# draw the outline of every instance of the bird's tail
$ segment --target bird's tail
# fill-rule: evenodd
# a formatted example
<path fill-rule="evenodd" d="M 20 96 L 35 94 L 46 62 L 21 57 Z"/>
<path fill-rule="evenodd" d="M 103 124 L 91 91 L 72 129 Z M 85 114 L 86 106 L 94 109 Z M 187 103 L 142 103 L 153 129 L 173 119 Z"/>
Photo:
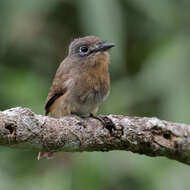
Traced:
<path fill-rule="evenodd" d="M 43 158 L 50 159 L 52 159 L 54 155 L 54 153 L 50 152 L 39 152 L 38 155 L 37 159 L 39 160 Z"/>

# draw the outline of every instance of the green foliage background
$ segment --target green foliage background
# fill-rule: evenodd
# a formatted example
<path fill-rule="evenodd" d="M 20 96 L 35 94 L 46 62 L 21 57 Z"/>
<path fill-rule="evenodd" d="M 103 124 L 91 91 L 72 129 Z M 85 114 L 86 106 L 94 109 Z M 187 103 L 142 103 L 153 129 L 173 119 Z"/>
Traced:
<path fill-rule="evenodd" d="M 100 113 L 104 114 L 108 113 L 142 116 L 156 116 L 162 119 L 190 123 L 189 111 L 190 99 L 189 75 L 190 67 L 189 61 L 190 57 L 190 2 L 186 0 L 161 0 L 157 1 L 145 0 L 41 0 L 0 0 L 0 110 L 18 106 L 30 107 L 35 113 L 44 114 L 43 107 L 50 86 L 57 67 L 66 55 L 67 47 L 72 39 L 80 36 L 91 35 L 96 35 L 103 39 L 117 44 L 116 48 L 112 48 L 110 69 L 112 81 L 112 89 L 109 97 L 101 107 Z M 82 190 L 86 189 L 97 190 L 120 190 L 124 189 L 143 190 L 179 189 L 189 190 L 190 182 L 190 170 L 188 166 L 162 158 L 152 158 L 127 152 L 93 153 L 75 153 L 71 154 L 61 153 L 53 160 L 36 160 L 37 152 L 9 149 L 1 146 L 0 151 L 0 189 L 29 190 L 39 189 L 44 190 Z"/>

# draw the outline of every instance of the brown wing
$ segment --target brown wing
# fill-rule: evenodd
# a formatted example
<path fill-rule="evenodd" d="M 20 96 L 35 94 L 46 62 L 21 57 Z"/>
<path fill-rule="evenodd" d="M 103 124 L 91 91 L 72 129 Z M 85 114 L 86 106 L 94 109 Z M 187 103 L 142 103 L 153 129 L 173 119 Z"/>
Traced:
<path fill-rule="evenodd" d="M 55 94 L 46 102 L 45 107 L 45 115 L 48 115 L 50 111 L 49 109 L 50 107 L 56 99 L 63 95 L 65 93 L 61 93 L 59 94 Z"/>
<path fill-rule="evenodd" d="M 49 114 L 51 105 L 53 104 L 56 99 L 63 95 L 66 91 L 65 82 L 68 78 L 70 68 L 65 64 L 66 58 L 60 65 L 57 71 L 55 76 L 51 87 L 47 98 L 46 100 L 45 107 L 45 115 L 47 115 Z"/>

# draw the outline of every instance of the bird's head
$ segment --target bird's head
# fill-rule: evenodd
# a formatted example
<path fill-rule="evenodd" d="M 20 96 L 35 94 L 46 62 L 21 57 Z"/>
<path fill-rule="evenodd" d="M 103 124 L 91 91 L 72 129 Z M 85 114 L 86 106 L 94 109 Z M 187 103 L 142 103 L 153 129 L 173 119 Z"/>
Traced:
<path fill-rule="evenodd" d="M 107 51 L 111 48 L 115 46 L 115 44 L 114 43 L 110 43 L 103 41 L 99 38 L 95 36 L 85 36 L 87 37 L 78 38 L 73 40 L 69 46 L 69 57 L 77 59 L 84 63 L 85 62 L 88 60 L 89 61 L 96 61 L 99 59 L 108 59 L 109 57 L 109 55 Z"/>

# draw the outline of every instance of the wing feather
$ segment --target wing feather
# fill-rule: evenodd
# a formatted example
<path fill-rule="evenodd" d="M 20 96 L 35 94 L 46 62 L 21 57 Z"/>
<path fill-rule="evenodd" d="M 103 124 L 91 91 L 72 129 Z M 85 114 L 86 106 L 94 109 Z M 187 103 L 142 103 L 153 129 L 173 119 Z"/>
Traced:
<path fill-rule="evenodd" d="M 69 76 L 70 66 L 69 68 L 67 64 L 65 64 L 66 58 L 60 65 L 55 75 L 52 85 L 50 89 L 50 91 L 46 100 L 45 107 L 45 115 L 47 115 L 49 114 L 51 105 L 53 104 L 56 99 L 65 94 L 67 89 L 65 83 Z"/>

